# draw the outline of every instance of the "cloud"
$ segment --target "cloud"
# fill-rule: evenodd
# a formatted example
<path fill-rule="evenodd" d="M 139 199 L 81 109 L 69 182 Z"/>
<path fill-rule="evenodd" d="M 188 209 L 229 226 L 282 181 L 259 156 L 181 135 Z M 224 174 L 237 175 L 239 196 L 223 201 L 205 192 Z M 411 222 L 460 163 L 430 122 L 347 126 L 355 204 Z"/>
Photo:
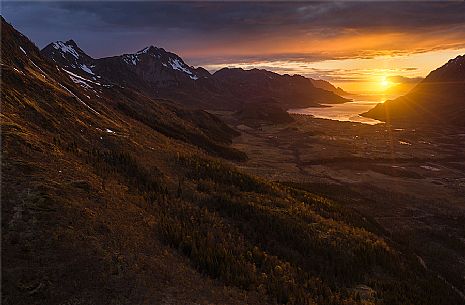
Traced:
<path fill-rule="evenodd" d="M 309 3 L 257 2 L 244 2 L 239 4 L 232 2 L 103 2 L 50 2 L 49 6 L 69 11 L 94 15 L 105 24 L 113 26 L 129 28 L 152 27 L 171 27 L 219 30 L 229 29 L 236 31 L 264 30 L 290 27 L 309 30 L 309 26 L 349 29 L 383 27 L 404 29 L 409 28 L 424 29 L 430 27 L 461 24 L 465 22 L 464 10 L 465 4 L 458 2 L 447 2 L 443 3 L 431 2 L 316 2 Z M 40 2 L 39 6 L 48 5 Z"/>
<path fill-rule="evenodd" d="M 73 38 L 94 56 L 99 57 L 134 51 L 150 44 L 158 45 L 191 58 L 204 58 L 239 55 L 244 57 L 297 55 L 303 57 L 309 57 L 313 60 L 324 59 L 330 56 L 335 58 L 350 57 L 371 57 L 386 53 L 425 52 L 434 48 L 455 48 L 465 45 L 465 2 L 312 2 L 308 3 L 296 2 L 156 2 L 152 1 L 138 2 L 87 2 L 53 2 L 3 2 L 3 13 L 5 17 L 42 47 L 52 40 Z M 354 45 L 350 38 L 365 42 L 360 45 Z M 324 50 L 329 50 L 332 54 L 325 54 Z M 384 35 L 377 40 L 376 35 Z M 411 46 L 401 45 L 408 42 Z M 354 50 L 351 46 L 359 48 Z"/>
<path fill-rule="evenodd" d="M 279 73 L 298 74 L 328 80 L 350 91 L 377 85 L 385 75 L 394 75 L 389 79 L 399 87 L 407 87 L 421 80 L 418 76 L 423 76 L 465 50 L 465 2 L 378 2 L 344 2 L 200 2 L 144 1 L 136 2 L 110 1 L 13 2 L 3 1 L 2 15 L 18 29 L 32 39 L 40 48 L 53 41 L 73 39 L 90 55 L 96 58 L 134 52 L 148 45 L 160 46 L 181 56 L 188 64 L 205 67 L 212 72 L 226 66 L 268 69 Z"/>

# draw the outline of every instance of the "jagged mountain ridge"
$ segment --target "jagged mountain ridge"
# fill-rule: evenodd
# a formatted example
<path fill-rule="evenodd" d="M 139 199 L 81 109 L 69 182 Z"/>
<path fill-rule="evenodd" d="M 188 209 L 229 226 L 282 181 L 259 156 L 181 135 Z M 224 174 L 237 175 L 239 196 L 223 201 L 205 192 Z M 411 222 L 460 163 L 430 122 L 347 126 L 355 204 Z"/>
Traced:
<path fill-rule="evenodd" d="M 242 70 L 241 78 L 246 78 L 248 83 L 246 88 L 242 83 L 225 78 L 226 71 L 238 71 L 225 69 L 218 71 L 212 75 L 206 70 L 200 67 L 196 68 L 189 66 L 178 55 L 153 46 L 147 47 L 136 53 L 97 59 L 93 59 L 81 50 L 73 40 L 65 42 L 57 42 L 49 44 L 41 52 L 53 61 L 73 73 L 96 80 L 96 75 L 106 81 L 124 86 L 129 86 L 142 91 L 152 96 L 171 99 L 193 107 L 218 109 L 227 108 L 236 110 L 242 108 L 243 104 L 255 102 L 264 98 L 270 98 L 278 100 L 283 108 L 317 106 L 321 103 L 340 103 L 349 101 L 333 93 L 339 91 L 334 86 L 300 76 L 281 75 L 265 70 Z M 273 81 L 264 84 L 262 79 L 267 78 L 272 74 Z M 324 87 L 330 91 L 319 88 L 314 83 Z"/>
<path fill-rule="evenodd" d="M 465 126 L 465 55 L 460 55 L 455 58 L 450 60 L 444 65 L 429 73 L 427 77 L 413 88 L 411 91 L 404 96 L 377 105 L 372 109 L 362 115 L 384 121 L 397 122 L 416 122 L 432 124 L 452 124 L 461 126 Z"/>
<path fill-rule="evenodd" d="M 69 70 L 73 70 L 73 72 L 85 73 L 87 75 L 94 75 L 94 72 L 92 70 L 95 66 L 94 59 L 89 56 L 82 50 L 81 50 L 73 40 L 69 40 L 65 42 L 59 41 L 50 44 L 44 48 L 41 52 L 48 57 L 52 58 L 54 62 L 55 62 L 62 67 Z"/>
<path fill-rule="evenodd" d="M 210 75 L 207 70 L 191 68 L 177 55 L 153 46 L 147 47 L 133 54 L 126 54 L 119 56 L 108 57 L 99 59 L 93 59 L 80 49 L 72 39 L 66 42 L 59 41 L 50 44 L 41 51 L 44 55 L 61 66 L 77 74 L 94 78 L 96 74 L 108 81 L 123 85 L 129 85 L 137 88 L 142 82 L 150 87 L 162 88 L 174 86 L 181 82 L 189 80 L 194 80 Z"/>

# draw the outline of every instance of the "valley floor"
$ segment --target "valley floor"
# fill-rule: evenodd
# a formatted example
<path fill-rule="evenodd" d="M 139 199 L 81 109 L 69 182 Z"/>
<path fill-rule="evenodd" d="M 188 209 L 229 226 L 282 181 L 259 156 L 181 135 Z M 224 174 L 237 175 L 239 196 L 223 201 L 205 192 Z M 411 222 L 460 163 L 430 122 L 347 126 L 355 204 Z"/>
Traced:
<path fill-rule="evenodd" d="M 249 160 L 237 165 L 245 171 L 277 181 L 297 184 L 306 189 L 344 202 L 376 221 L 392 239 L 408 249 L 414 251 L 427 267 L 435 271 L 464 294 L 465 291 L 465 196 L 465 131 L 458 131 L 451 128 L 414 128 L 410 126 L 390 126 L 386 124 L 371 125 L 314 118 L 302 115 L 293 115 L 295 122 L 287 124 L 272 125 L 260 124 L 249 124 L 237 121 L 230 112 L 216 113 L 242 133 L 236 138 L 233 146 L 247 153 Z"/>

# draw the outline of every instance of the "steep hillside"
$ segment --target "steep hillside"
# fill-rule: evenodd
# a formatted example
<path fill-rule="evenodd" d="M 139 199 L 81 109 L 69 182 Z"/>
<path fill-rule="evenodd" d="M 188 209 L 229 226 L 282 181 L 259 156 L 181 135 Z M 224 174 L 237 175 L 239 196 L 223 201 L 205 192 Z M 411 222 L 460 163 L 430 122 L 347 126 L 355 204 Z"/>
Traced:
<path fill-rule="evenodd" d="M 465 62 L 465 56 L 458 56 L 439 68 L 433 71 L 422 81 L 417 85 L 405 96 L 379 104 L 374 108 L 361 115 L 385 121 L 400 122 L 415 122 L 439 124 L 452 124 L 465 126 Z"/>
<path fill-rule="evenodd" d="M 232 137 L 237 135 L 237 133 L 215 117 L 205 111 L 197 110 L 186 110 L 179 108 L 169 101 L 165 100 L 154 100 L 142 92 L 136 91 L 134 87 L 126 87 L 113 83 L 109 79 L 98 74 L 97 64 L 80 50 L 76 48 L 74 43 L 69 41 L 65 43 L 57 43 L 45 49 L 53 51 L 56 45 L 61 47 L 57 54 L 63 54 L 62 49 L 66 50 L 65 57 L 73 60 L 60 62 L 65 73 L 61 73 L 60 78 L 71 81 L 79 87 L 74 89 L 81 93 L 81 100 L 89 100 L 89 104 L 94 100 L 105 100 L 106 106 L 111 106 L 116 110 L 125 115 L 143 123 L 155 130 L 167 136 L 184 141 L 202 148 L 211 153 L 230 159 L 242 160 L 247 157 L 240 152 L 225 146 L 231 142 Z M 91 74 L 86 70 L 83 66 L 91 68 Z M 66 45 L 70 49 L 64 49 L 62 45 Z M 58 63 L 58 58 L 52 61 Z M 122 74 L 127 76 L 123 70 Z"/>
<path fill-rule="evenodd" d="M 206 112 L 193 112 L 153 99 L 133 90 L 70 75 L 42 57 L 35 46 L 2 19 L 2 127 L 2 304 L 301 304 L 460 304 L 460 299 L 443 282 L 423 268 L 414 255 L 394 244 L 367 219 L 340 203 L 300 190 L 244 174 L 232 164 L 216 156 L 239 158 L 242 154 L 225 145 L 234 134 L 217 119 Z"/>

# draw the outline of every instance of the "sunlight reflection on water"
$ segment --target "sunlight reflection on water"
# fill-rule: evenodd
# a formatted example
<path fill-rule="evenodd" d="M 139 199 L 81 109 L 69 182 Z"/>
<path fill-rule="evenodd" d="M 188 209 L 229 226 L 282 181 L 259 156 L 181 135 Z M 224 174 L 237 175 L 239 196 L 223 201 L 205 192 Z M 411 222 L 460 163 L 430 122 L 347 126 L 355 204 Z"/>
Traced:
<path fill-rule="evenodd" d="M 373 119 L 360 116 L 359 114 L 367 111 L 373 108 L 380 101 L 355 101 L 342 104 L 322 104 L 329 107 L 318 108 L 320 107 L 314 107 L 298 109 L 291 109 L 287 111 L 290 113 L 297 114 L 312 115 L 317 118 L 321 118 L 342 121 L 360 122 L 361 123 L 373 125 L 384 122 Z"/>

